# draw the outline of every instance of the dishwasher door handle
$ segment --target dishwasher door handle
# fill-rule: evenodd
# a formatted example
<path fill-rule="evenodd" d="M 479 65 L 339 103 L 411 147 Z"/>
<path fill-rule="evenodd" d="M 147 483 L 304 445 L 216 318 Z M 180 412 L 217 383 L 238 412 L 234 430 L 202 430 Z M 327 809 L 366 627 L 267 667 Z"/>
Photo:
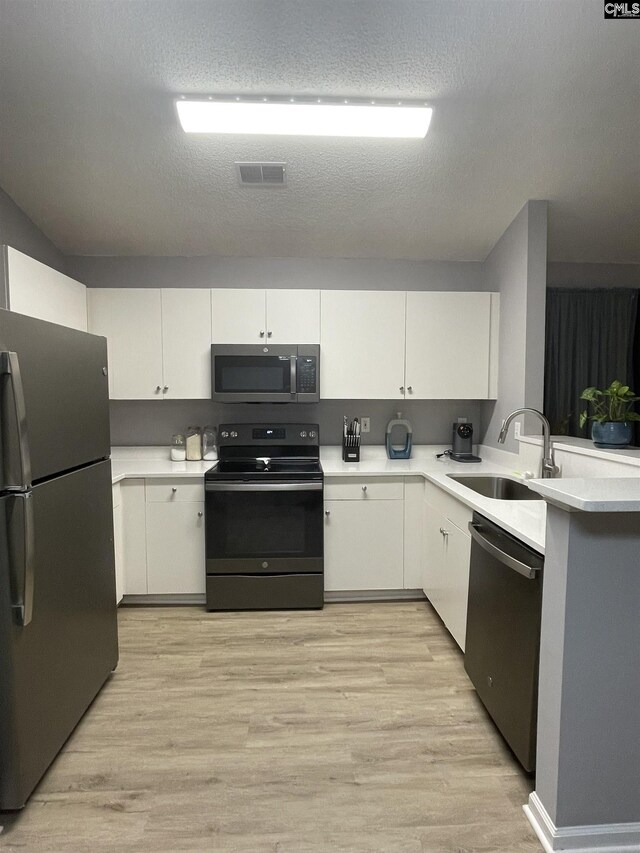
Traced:
<path fill-rule="evenodd" d="M 534 579 L 542 566 L 532 566 L 519 560 L 511 555 L 507 553 L 491 541 L 487 536 L 481 525 L 472 521 L 468 525 L 471 536 L 484 550 L 503 564 L 530 580 Z"/>

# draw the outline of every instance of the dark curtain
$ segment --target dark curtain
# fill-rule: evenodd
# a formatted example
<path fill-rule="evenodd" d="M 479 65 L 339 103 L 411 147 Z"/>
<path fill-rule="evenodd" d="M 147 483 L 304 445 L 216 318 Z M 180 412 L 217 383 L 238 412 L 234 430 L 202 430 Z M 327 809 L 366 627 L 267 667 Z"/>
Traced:
<path fill-rule="evenodd" d="M 636 330 L 638 323 L 638 289 L 564 289 L 549 288 L 547 292 L 546 317 L 545 374 L 545 411 L 551 423 L 553 433 L 586 437 L 590 437 L 590 427 L 579 428 L 579 413 L 585 406 L 579 398 L 584 388 L 591 386 L 605 388 L 617 378 L 635 390 L 635 382 L 640 373 L 634 370 L 636 357 L 640 363 L 640 345 L 636 345 Z"/>

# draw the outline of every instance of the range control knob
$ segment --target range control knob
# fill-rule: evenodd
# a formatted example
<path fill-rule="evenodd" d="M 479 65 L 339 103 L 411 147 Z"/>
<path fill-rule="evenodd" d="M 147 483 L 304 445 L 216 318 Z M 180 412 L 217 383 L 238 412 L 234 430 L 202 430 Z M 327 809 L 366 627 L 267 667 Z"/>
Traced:
<path fill-rule="evenodd" d="M 304 438 L 303 439 L 307 437 L 307 432 L 304 430 L 303 429 L 300 433 L 300 438 Z"/>
<path fill-rule="evenodd" d="M 226 439 L 227 437 L 228 439 L 229 435 L 228 431 L 225 430 L 221 432 L 221 437 Z"/>
<path fill-rule="evenodd" d="M 269 563 L 267 561 L 263 561 L 261 564 L 261 566 L 263 569 L 267 569 L 269 567 Z"/>
<path fill-rule="evenodd" d="M 314 439 L 318 436 L 317 435 L 316 431 L 313 430 L 309 432 L 309 438 Z"/>
<path fill-rule="evenodd" d="M 237 438 L 238 436 L 238 432 L 236 431 L 231 431 L 230 435 L 232 439 L 233 438 Z"/>

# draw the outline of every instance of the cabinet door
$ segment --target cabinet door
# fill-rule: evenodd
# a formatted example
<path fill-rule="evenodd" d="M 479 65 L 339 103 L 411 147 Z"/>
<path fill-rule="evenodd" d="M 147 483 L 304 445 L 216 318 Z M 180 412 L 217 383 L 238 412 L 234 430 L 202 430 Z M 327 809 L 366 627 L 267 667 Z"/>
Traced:
<path fill-rule="evenodd" d="M 266 291 L 266 316 L 267 334 L 272 343 L 301 344 L 318 344 L 320 340 L 320 290 L 282 289 Z"/>
<path fill-rule="evenodd" d="M 233 344 L 252 343 L 259 343 L 266 340 L 266 304 L 265 289 L 224 288 L 211 290 L 211 318 L 212 342 Z"/>
<path fill-rule="evenodd" d="M 407 292 L 406 329 L 406 375 L 407 397 L 418 399 L 484 399 L 489 398 L 491 333 L 491 294 L 475 292 L 412 292 Z"/>
<path fill-rule="evenodd" d="M 163 396 L 167 399 L 207 399 L 211 397 L 211 291 L 207 289 L 175 289 L 162 289 Z"/>
<path fill-rule="evenodd" d="M 441 530 L 445 530 L 446 518 L 431 504 L 424 502 L 424 521 L 423 525 L 424 537 L 423 591 L 433 606 L 442 617 L 441 608 L 445 595 L 445 582 L 446 562 L 445 537 Z"/>
<path fill-rule="evenodd" d="M 445 538 L 446 562 L 446 570 L 444 578 L 444 593 L 439 612 L 448 629 L 460 647 L 464 652 L 465 644 L 467 607 L 468 597 L 469 573 L 471 540 L 469 536 L 457 528 L 454 524 L 447 520 L 446 529 L 448 534 Z"/>
<path fill-rule="evenodd" d="M 406 478 L 404 486 L 404 581 L 403 585 L 405 589 L 418 590 L 422 589 L 423 583 L 424 546 L 423 538 L 424 532 L 423 516 L 424 494 L 424 483 L 423 478 Z"/>
<path fill-rule="evenodd" d="M 123 596 L 124 590 L 124 574 L 123 551 L 123 525 L 122 506 L 119 504 L 113 507 L 114 543 L 115 565 L 116 597 L 116 603 L 120 602 Z"/>
<path fill-rule="evenodd" d="M 148 594 L 205 593 L 204 503 L 176 502 L 148 502 L 146 506 L 147 572 Z"/>
<path fill-rule="evenodd" d="M 163 374 L 162 357 L 161 293 L 159 289 L 118 288 L 108 289 L 89 289 L 87 291 L 89 326 L 89 332 L 107 337 L 108 344 L 110 399 L 162 399 Z"/>
<path fill-rule="evenodd" d="M 384 291 L 321 291 L 321 397 L 332 399 L 400 399 L 404 396 L 405 293 Z"/>
<path fill-rule="evenodd" d="M 403 501 L 397 500 L 343 500 L 345 501 L 325 501 L 325 589 L 329 591 L 352 590 L 400 589 L 403 585 Z"/>
<path fill-rule="evenodd" d="M 141 479 L 126 479 L 120 483 L 122 519 L 122 543 L 124 586 L 124 595 L 142 595 L 147 593 L 146 525 L 145 481 Z"/>

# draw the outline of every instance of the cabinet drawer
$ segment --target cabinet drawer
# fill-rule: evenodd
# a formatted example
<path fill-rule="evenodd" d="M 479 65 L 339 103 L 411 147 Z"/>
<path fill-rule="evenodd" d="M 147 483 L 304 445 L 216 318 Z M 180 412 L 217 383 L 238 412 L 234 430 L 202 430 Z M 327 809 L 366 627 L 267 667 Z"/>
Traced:
<path fill-rule="evenodd" d="M 174 478 L 166 480 L 158 479 L 146 479 L 146 503 L 163 502 L 204 502 L 204 484 L 202 479 L 182 478 Z"/>
<path fill-rule="evenodd" d="M 454 498 L 432 483 L 427 481 L 425 484 L 425 499 L 429 505 L 435 508 L 457 526 L 461 530 L 468 535 L 468 523 L 472 520 L 473 511 L 471 508 Z"/>
<path fill-rule="evenodd" d="M 404 496 L 404 481 L 385 478 L 363 477 L 350 477 L 348 478 L 325 478 L 324 494 L 325 500 L 402 500 Z"/>

